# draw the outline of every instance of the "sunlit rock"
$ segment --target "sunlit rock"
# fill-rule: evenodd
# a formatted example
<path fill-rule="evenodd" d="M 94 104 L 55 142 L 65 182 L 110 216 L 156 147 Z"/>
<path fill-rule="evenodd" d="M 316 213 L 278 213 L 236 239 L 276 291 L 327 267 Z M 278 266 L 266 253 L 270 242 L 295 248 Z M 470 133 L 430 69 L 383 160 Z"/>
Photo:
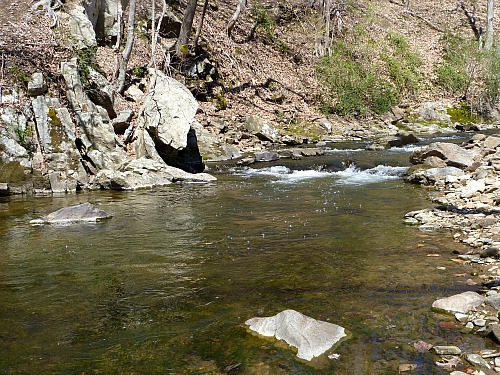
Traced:
<path fill-rule="evenodd" d="M 485 302 L 485 298 L 477 293 L 470 291 L 465 292 L 445 298 L 437 300 L 432 304 L 432 308 L 439 311 L 450 313 L 457 313 L 457 312 L 466 314 L 472 309 L 480 305 Z"/>
<path fill-rule="evenodd" d="M 315 357 L 319 356 L 331 348 L 347 335 L 343 327 L 330 323 L 313 319 L 294 310 L 286 310 L 274 316 L 268 317 L 260 317 L 249 319 L 245 323 L 250 329 L 264 336 L 274 337 L 279 340 L 283 340 L 298 349 L 297 357 L 310 361 Z"/>

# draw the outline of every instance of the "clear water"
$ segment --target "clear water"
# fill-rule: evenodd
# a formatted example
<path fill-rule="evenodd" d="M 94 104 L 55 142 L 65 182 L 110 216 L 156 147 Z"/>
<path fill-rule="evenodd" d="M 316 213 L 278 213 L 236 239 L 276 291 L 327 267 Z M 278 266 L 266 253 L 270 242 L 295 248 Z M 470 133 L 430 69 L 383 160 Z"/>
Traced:
<path fill-rule="evenodd" d="M 4 198 L 0 203 L 0 374 L 396 374 L 400 363 L 416 363 L 418 374 L 440 374 L 430 353 L 419 354 L 411 345 L 416 341 L 481 348 L 488 344 L 477 337 L 460 335 L 459 328 L 441 328 L 439 321 L 448 319 L 430 312 L 429 306 L 437 298 L 470 289 L 456 273 L 469 272 L 450 261 L 452 249 L 464 250 L 445 233 L 424 233 L 402 224 L 405 212 L 429 206 L 424 189 L 405 184 L 399 177 L 407 164 L 407 150 L 364 153 L 351 144 L 337 145 L 322 157 L 283 161 L 252 168 L 232 168 L 218 173 L 219 181 L 206 185 L 176 185 L 153 191 L 121 192 L 97 192 L 49 198 Z M 350 330 L 352 336 L 335 350 L 341 357 L 336 360 L 320 359 L 311 364 L 297 360 L 294 354 L 281 345 L 247 333 L 243 322 L 254 316 L 271 316 L 285 309 L 294 309 L 314 318 L 339 324 Z M 89 201 L 115 216 L 106 222 L 68 226 L 31 226 L 28 222 L 58 208 Z M 426 254 L 441 254 L 437 259 Z"/>

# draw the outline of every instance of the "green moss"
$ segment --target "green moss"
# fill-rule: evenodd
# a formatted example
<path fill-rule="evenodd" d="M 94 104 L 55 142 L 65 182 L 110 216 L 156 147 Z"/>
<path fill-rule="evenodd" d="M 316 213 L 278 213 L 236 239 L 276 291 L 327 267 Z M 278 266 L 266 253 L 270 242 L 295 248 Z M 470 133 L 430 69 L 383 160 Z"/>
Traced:
<path fill-rule="evenodd" d="M 48 117 L 52 125 L 52 126 L 61 127 L 62 125 L 62 123 L 55 109 L 51 107 L 49 107 Z"/>
<path fill-rule="evenodd" d="M 23 128 L 20 126 L 15 126 L 13 130 L 16 135 L 17 139 L 17 142 L 24 148 L 25 148 L 28 153 L 28 154 L 32 154 L 34 150 L 34 147 L 32 139 L 33 133 L 33 129 L 29 125 L 25 127 L 27 128 Z"/>
<path fill-rule="evenodd" d="M 25 172 L 23 167 L 17 161 L 13 161 L 8 163 L 0 163 L 0 170 L 1 182 L 11 183 L 12 182 L 19 182 L 26 181 L 28 178 Z"/>
<path fill-rule="evenodd" d="M 465 123 L 470 122 L 472 121 L 472 117 L 470 107 L 464 103 L 461 103 L 460 105 L 448 108 L 447 107 L 447 112 L 451 117 L 451 121 L 454 122 Z"/>
<path fill-rule="evenodd" d="M 223 92 L 214 94 L 215 104 L 217 110 L 222 110 L 226 109 L 228 105 L 227 100 L 227 99 L 224 94 Z"/>
<path fill-rule="evenodd" d="M 9 73 L 13 78 L 16 83 L 26 88 L 28 87 L 28 83 L 31 79 L 31 74 L 27 72 L 23 71 L 19 67 L 14 65 L 9 68 Z"/>
<path fill-rule="evenodd" d="M 91 68 L 100 73 L 103 73 L 102 69 L 101 69 L 96 60 L 97 47 L 89 47 L 77 51 L 78 61 L 78 69 L 83 87 L 87 90 L 90 89 L 90 68 Z"/>

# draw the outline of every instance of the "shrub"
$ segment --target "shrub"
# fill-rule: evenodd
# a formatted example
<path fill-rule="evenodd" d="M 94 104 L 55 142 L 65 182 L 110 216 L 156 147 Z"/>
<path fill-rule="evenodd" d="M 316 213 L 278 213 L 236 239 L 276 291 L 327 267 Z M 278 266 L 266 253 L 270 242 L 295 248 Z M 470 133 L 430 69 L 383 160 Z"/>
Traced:
<path fill-rule="evenodd" d="M 325 84 L 332 103 L 323 102 L 322 109 L 340 115 L 362 115 L 372 111 L 379 114 L 389 111 L 397 102 L 397 95 L 394 83 L 387 80 L 379 73 L 380 68 L 368 58 L 356 53 L 342 41 L 338 41 L 332 47 L 330 56 L 323 57 L 318 67 L 318 71 Z"/>
<path fill-rule="evenodd" d="M 444 62 L 435 68 L 435 73 L 437 77 L 436 82 L 437 85 L 454 94 L 466 97 L 471 79 L 471 75 L 474 70 L 473 68 L 478 61 L 477 45 L 474 41 L 465 39 L 448 33 L 442 39 L 443 49 L 444 53 L 443 58 Z"/>

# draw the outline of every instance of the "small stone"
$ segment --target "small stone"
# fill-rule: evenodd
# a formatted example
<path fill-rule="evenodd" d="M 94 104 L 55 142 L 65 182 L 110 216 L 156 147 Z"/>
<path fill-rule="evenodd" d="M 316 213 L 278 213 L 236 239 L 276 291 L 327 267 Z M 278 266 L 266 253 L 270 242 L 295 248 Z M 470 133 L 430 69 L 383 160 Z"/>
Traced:
<path fill-rule="evenodd" d="M 412 371 L 417 368 L 417 365 L 415 364 L 400 364 L 399 367 L 399 372 L 407 372 Z"/>
<path fill-rule="evenodd" d="M 433 349 L 437 355 L 461 355 L 461 349 L 455 346 L 434 346 Z"/>
<path fill-rule="evenodd" d="M 480 252 L 480 256 L 481 258 L 492 257 L 498 257 L 498 256 L 500 253 L 500 249 L 496 247 L 486 247 L 488 248 L 484 249 Z"/>
<path fill-rule="evenodd" d="M 470 353 L 465 355 L 465 358 L 471 365 L 480 367 L 484 367 L 490 369 L 491 369 L 491 366 L 478 354 Z"/>
<path fill-rule="evenodd" d="M 458 321 L 462 323 L 466 323 L 468 320 L 468 314 L 460 313 L 454 313 L 455 317 Z"/>
<path fill-rule="evenodd" d="M 474 325 L 478 327 L 484 327 L 486 324 L 486 320 L 484 319 L 475 319 L 473 322 Z"/>
<path fill-rule="evenodd" d="M 28 95 L 32 96 L 36 96 L 44 94 L 47 90 L 47 86 L 44 80 L 43 74 L 41 72 L 37 72 L 32 74 L 32 80 L 28 82 Z"/>

